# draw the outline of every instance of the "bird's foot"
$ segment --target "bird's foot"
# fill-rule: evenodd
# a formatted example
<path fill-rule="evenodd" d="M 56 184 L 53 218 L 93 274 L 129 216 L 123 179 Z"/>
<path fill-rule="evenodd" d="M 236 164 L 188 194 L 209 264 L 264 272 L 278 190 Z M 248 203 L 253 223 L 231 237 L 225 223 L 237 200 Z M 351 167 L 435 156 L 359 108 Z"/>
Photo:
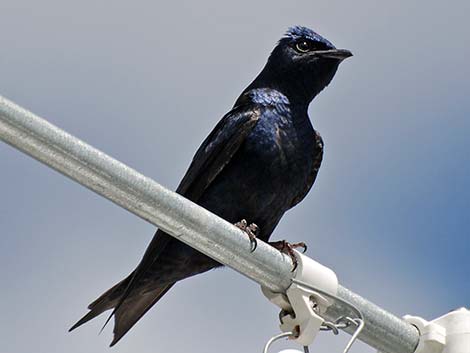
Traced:
<path fill-rule="evenodd" d="M 256 238 L 259 232 L 259 227 L 255 224 L 254 223 L 248 224 L 248 222 L 244 219 L 242 219 L 242 220 L 234 224 L 237 227 L 243 231 L 247 234 L 250 240 L 251 248 L 251 252 L 254 252 L 257 246 L 257 242 Z"/>
<path fill-rule="evenodd" d="M 303 252 L 304 254 L 307 250 L 307 245 L 303 242 L 295 243 L 291 244 L 285 240 L 280 240 L 282 241 L 269 242 L 269 244 L 280 251 L 281 253 L 286 254 L 291 258 L 293 263 L 293 267 L 292 272 L 294 272 L 298 266 L 298 262 L 294 249 L 299 248 L 303 248 L 302 254 Z"/>

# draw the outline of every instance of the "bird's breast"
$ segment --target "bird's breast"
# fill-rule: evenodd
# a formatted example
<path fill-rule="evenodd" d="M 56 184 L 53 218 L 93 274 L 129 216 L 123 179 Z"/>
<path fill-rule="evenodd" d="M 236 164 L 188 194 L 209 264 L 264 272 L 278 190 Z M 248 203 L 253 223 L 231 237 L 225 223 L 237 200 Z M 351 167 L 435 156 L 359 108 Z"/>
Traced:
<path fill-rule="evenodd" d="M 287 200 L 297 193 L 299 188 L 303 187 L 310 174 L 313 161 L 311 152 L 314 141 L 314 131 L 309 121 L 301 126 L 296 125 L 291 117 L 274 114 L 262 117 L 247 139 L 242 149 L 242 154 L 245 158 L 246 168 L 253 169 L 252 179 L 262 180 L 266 189 L 272 193 L 284 198 Z"/>
<path fill-rule="evenodd" d="M 294 125 L 289 117 L 264 113 L 260 118 L 258 122 L 239 149 L 204 194 L 200 201 L 201 205 L 229 221 L 236 222 L 244 218 L 257 224 L 262 230 L 262 239 L 267 239 L 284 212 L 291 207 L 293 200 L 298 197 L 299 192 L 306 189 L 311 169 L 312 159 L 311 146 L 313 142 L 313 128 L 309 125 L 300 129 Z"/>

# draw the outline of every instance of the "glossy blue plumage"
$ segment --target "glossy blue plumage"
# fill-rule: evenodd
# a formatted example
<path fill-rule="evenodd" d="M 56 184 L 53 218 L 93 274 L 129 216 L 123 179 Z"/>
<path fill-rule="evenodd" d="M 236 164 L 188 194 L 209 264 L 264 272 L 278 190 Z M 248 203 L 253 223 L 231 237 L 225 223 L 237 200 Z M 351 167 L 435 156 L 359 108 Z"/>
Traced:
<path fill-rule="evenodd" d="M 332 49 L 336 47 L 328 40 L 312 30 L 306 27 L 300 26 L 293 26 L 288 29 L 284 37 L 295 41 L 298 40 L 303 39 L 305 38 L 316 42 L 320 42 L 323 43 Z"/>
<path fill-rule="evenodd" d="M 255 89 L 251 90 L 246 93 L 252 101 L 253 103 L 258 104 L 265 106 L 269 106 L 270 105 L 275 106 L 279 105 L 286 106 L 290 104 L 289 100 L 285 95 L 278 91 L 272 90 L 265 88 Z"/>

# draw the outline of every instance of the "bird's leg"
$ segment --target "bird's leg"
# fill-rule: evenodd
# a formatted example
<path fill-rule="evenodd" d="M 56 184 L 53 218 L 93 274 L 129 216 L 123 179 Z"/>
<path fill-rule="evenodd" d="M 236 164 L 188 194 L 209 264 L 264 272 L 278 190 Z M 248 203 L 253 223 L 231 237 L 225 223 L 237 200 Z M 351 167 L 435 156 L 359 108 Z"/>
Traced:
<path fill-rule="evenodd" d="M 256 238 L 259 232 L 259 227 L 255 224 L 254 223 L 248 224 L 246 220 L 242 218 L 242 220 L 234 224 L 237 227 L 243 231 L 247 234 L 250 240 L 251 248 L 251 252 L 254 252 L 257 246 L 257 242 Z"/>
<path fill-rule="evenodd" d="M 291 244 L 285 240 L 280 240 L 282 241 L 269 242 L 270 245 L 277 249 L 282 253 L 286 254 L 291 258 L 293 263 L 293 267 L 292 272 L 295 271 L 298 265 L 298 262 L 294 249 L 299 248 L 303 248 L 303 253 L 305 253 L 307 249 L 307 245 L 303 242 L 295 243 Z"/>

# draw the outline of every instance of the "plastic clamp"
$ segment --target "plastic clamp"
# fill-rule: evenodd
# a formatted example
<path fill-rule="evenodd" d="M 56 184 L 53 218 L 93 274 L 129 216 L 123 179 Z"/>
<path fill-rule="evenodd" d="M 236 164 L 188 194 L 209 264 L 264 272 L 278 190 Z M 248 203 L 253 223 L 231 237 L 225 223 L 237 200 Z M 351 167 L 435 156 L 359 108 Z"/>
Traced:
<path fill-rule="evenodd" d="M 430 323 L 422 318 L 415 316 L 405 315 L 403 318 L 404 320 L 413 325 L 418 329 L 420 336 L 419 343 L 414 353 L 442 353 L 446 342 L 446 329 L 440 325 L 432 321 Z"/>
<path fill-rule="evenodd" d="M 296 283 L 292 283 L 285 293 L 276 293 L 262 286 L 263 294 L 273 303 L 281 308 L 280 319 L 281 323 L 280 327 L 283 332 L 292 332 L 296 333 L 292 339 L 303 346 L 308 346 L 312 343 L 325 320 L 320 316 L 325 313 L 328 307 L 333 304 L 333 299 L 313 290 Z M 308 257 L 296 252 L 298 263 L 296 272 L 294 278 L 311 286 L 336 297 L 338 286 L 338 280 L 336 274 L 330 269 Z"/>
<path fill-rule="evenodd" d="M 470 352 L 470 310 L 465 308 L 461 308 L 452 311 L 430 322 L 418 317 L 408 315 L 404 317 L 405 320 L 419 329 L 420 339 L 418 346 L 414 353 L 459 353 Z"/>

